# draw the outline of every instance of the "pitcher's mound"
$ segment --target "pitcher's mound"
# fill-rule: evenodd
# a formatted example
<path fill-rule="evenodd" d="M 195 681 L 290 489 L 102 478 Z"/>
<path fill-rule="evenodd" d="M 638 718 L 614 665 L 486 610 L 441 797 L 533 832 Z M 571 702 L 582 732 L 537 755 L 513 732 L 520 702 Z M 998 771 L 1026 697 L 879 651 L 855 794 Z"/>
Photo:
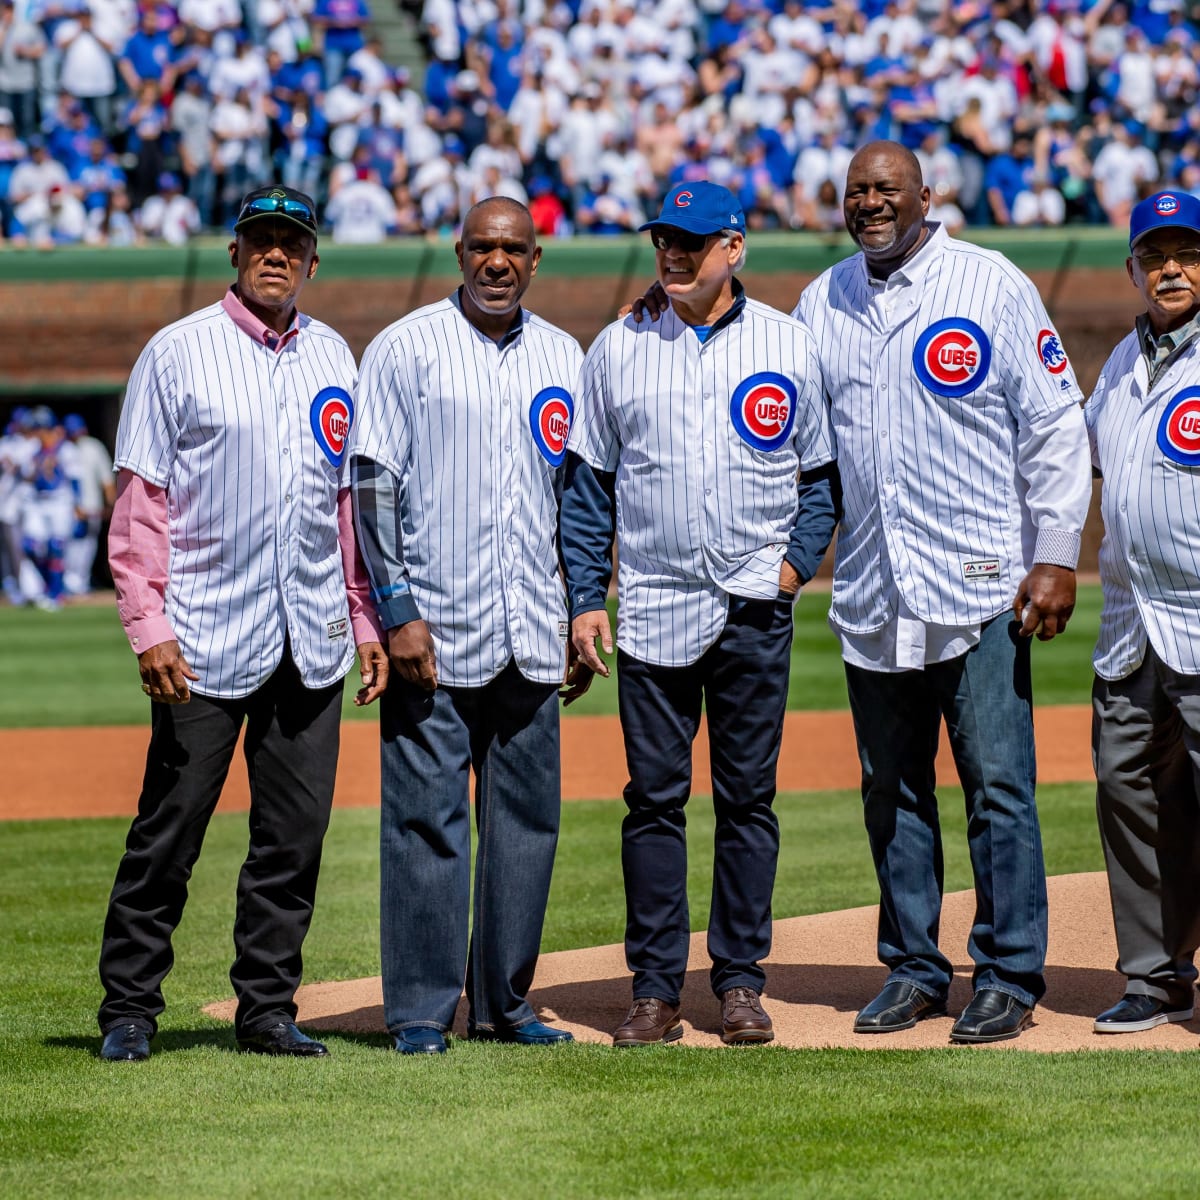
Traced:
<path fill-rule="evenodd" d="M 891 1035 L 856 1035 L 851 1031 L 855 1013 L 881 989 L 887 975 L 875 958 L 876 906 L 777 921 L 764 1001 L 775 1025 L 775 1045 L 800 1048 L 849 1047 L 872 1049 L 909 1049 L 947 1046 L 953 1018 L 970 998 L 970 961 L 965 948 L 974 912 L 974 892 L 957 892 L 944 897 L 941 946 L 957 969 L 949 1000 L 950 1016 L 923 1021 L 912 1029 Z M 1105 875 L 1099 873 L 1051 877 L 1049 881 L 1050 922 L 1046 996 L 1035 1010 L 1035 1025 L 1019 1038 L 996 1046 L 1041 1051 L 1150 1048 L 1183 1050 L 1200 1048 L 1200 1022 L 1162 1026 L 1139 1034 L 1097 1035 L 1092 1030 L 1093 1017 L 1121 997 L 1124 979 L 1115 970 L 1116 951 Z M 630 1003 L 630 984 L 622 945 L 543 954 L 529 999 L 542 1018 L 571 1031 L 579 1041 L 607 1043 Z M 379 977 L 345 982 L 308 984 L 298 991 L 299 1022 L 311 1031 L 385 1033 Z M 692 936 L 688 976 L 683 997 L 684 1045 L 721 1048 L 719 1007 L 709 988 L 704 933 Z M 232 999 L 206 1007 L 206 1014 L 232 1021 L 235 1004 Z M 465 1003 L 461 1001 L 454 1031 L 465 1033 Z"/>

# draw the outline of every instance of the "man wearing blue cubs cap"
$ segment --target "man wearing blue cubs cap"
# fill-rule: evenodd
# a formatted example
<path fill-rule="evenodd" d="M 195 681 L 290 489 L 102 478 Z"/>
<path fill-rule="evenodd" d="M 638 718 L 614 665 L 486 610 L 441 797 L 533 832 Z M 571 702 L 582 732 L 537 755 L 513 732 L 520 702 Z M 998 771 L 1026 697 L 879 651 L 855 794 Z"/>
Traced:
<path fill-rule="evenodd" d="M 1097 807 L 1118 945 L 1118 969 L 1126 978 L 1124 997 L 1095 1020 L 1097 1033 L 1134 1032 L 1190 1019 L 1194 1014 L 1195 954 L 1200 938 L 1200 649 L 1194 632 L 1200 602 L 1200 201 L 1183 191 L 1166 190 L 1140 201 L 1131 212 L 1127 271 L 1147 308 L 1107 361 L 1085 409 L 1094 466 L 1103 478 L 1102 505 L 1105 533 L 1100 555 L 1103 607 L 1095 655 L 1093 750 L 1097 774 Z"/>
<path fill-rule="evenodd" d="M 610 673 L 595 647 L 614 649 L 605 601 L 612 570 L 612 543 L 619 526 L 618 682 L 620 713 L 629 772 L 621 847 L 627 911 L 625 942 L 634 1002 L 613 1037 L 618 1048 L 651 1045 L 681 1038 L 680 1007 L 689 943 L 685 806 L 690 793 L 692 750 L 702 707 L 706 708 L 716 826 L 712 902 L 708 930 L 711 990 L 720 998 L 722 1039 L 728 1044 L 768 1042 L 774 1030 L 761 1002 L 771 941 L 771 902 L 779 845 L 778 823 L 772 808 L 789 673 L 793 606 L 801 586 L 814 574 L 833 533 L 838 508 L 835 452 L 813 339 L 799 323 L 748 297 L 735 274 L 746 260 L 745 218 L 732 192 L 707 180 L 672 187 L 658 216 L 648 223 L 665 310 L 654 323 L 620 319 L 602 331 L 586 357 L 570 436 L 560 526 L 574 644 L 584 672 Z"/>

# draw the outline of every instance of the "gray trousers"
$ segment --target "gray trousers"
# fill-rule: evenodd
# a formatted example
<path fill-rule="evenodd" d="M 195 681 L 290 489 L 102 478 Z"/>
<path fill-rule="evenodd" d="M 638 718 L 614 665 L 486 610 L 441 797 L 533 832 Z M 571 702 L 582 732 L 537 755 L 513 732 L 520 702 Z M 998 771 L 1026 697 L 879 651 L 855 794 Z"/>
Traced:
<path fill-rule="evenodd" d="M 1148 645 L 1145 660 L 1134 673 L 1118 681 L 1094 680 L 1092 744 L 1097 783 L 1097 812 L 1108 877 L 1118 949 L 1117 969 L 1128 978 L 1127 993 L 1150 995 L 1182 1008 L 1191 1008 L 1197 970 L 1192 960 L 1200 941 L 1200 676 L 1181 675 L 1162 662 Z"/>

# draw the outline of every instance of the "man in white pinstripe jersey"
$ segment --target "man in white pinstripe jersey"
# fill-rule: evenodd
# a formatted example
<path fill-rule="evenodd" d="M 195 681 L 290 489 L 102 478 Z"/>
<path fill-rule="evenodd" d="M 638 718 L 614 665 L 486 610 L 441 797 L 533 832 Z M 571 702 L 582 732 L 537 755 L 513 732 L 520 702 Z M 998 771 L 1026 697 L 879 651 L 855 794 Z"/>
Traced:
<path fill-rule="evenodd" d="M 888 1033 L 944 1011 L 953 968 L 937 944 L 942 888 L 942 854 L 933 763 L 943 716 L 965 795 L 977 907 L 968 947 L 974 961 L 973 996 L 950 1032 L 954 1042 L 987 1042 L 1019 1036 L 1044 990 L 1046 892 L 1037 812 L 1028 638 L 1051 639 L 1064 629 L 1075 604 L 1075 564 L 1091 492 L 1080 393 L 1053 326 L 1031 281 L 998 254 L 950 238 L 927 219 L 929 196 L 914 155 L 895 142 L 877 142 L 860 149 L 850 164 L 844 203 L 845 222 L 861 253 L 834 266 L 806 288 L 794 312 L 816 336 L 838 447 L 844 495 L 830 621 L 841 643 L 862 769 L 865 818 L 881 891 L 878 953 L 889 972 L 884 989 L 855 1019 L 857 1033 Z"/>
<path fill-rule="evenodd" d="M 703 704 L 707 716 L 716 822 L 712 904 L 708 928 L 711 990 L 720 998 L 723 1041 L 761 1044 L 774 1036 L 761 1000 L 771 939 L 771 901 L 779 847 L 778 823 L 772 807 L 789 678 L 793 606 L 801 585 L 814 575 L 837 521 L 837 467 L 813 340 L 799 323 L 747 297 L 735 274 L 745 260 L 745 218 L 732 192 L 708 181 L 694 181 L 668 191 L 660 215 L 648 224 L 669 309 L 654 324 L 622 319 L 603 330 L 587 354 L 571 438 L 561 523 L 575 647 L 585 668 L 608 674 L 595 643 L 612 653 L 612 637 L 605 605 L 614 533 L 618 541 L 619 631 L 619 705 L 629 773 L 621 847 L 627 911 L 625 944 L 634 1000 L 613 1044 L 631 1048 L 676 1040 L 683 1034 L 679 1015 L 689 947 L 685 810 L 691 787 L 691 754 Z"/>
<path fill-rule="evenodd" d="M 1124 997 L 1095 1019 L 1098 1033 L 1135 1032 L 1194 1016 L 1195 953 L 1200 941 L 1200 652 L 1195 635 L 1200 591 L 1200 200 L 1186 192 L 1165 191 L 1144 199 L 1131 211 L 1128 272 L 1148 309 L 1105 363 L 1085 410 L 1094 465 L 1103 478 L 1102 505 L 1105 532 L 1099 559 L 1104 601 L 1095 656 L 1093 751 L 1098 783 L 1097 806 L 1118 944 L 1118 968 L 1127 978 Z"/>
<path fill-rule="evenodd" d="M 381 938 L 385 1021 L 399 1053 L 442 1054 L 466 981 L 468 1037 L 546 1047 L 571 1040 L 570 1034 L 542 1023 L 526 999 L 536 965 L 559 827 L 560 766 L 557 692 L 567 663 L 565 594 L 558 570 L 557 515 L 563 464 L 582 352 L 574 339 L 520 305 L 541 258 L 530 213 L 515 200 L 495 196 L 469 210 L 456 251 L 464 282 L 453 296 L 410 314 L 381 331 L 362 358 L 352 469 L 357 522 L 392 665 L 392 682 L 382 701 Z M 469 773 L 474 770 L 478 840 L 472 916 Z"/>
<path fill-rule="evenodd" d="M 244 725 L 251 798 L 249 852 L 239 878 L 231 980 L 238 999 L 235 1028 L 241 1050 L 289 1056 L 322 1056 L 327 1049 L 296 1029 L 294 994 L 301 976 L 301 946 L 309 927 L 338 754 L 342 685 L 358 644 L 362 685 L 355 703 L 370 703 L 384 688 L 389 670 L 355 545 L 345 459 L 353 412 L 354 360 L 344 340 L 327 326 L 297 312 L 296 299 L 317 268 L 317 219 L 311 198 L 288 188 L 266 186 L 245 196 L 229 252 L 238 279 L 223 299 L 159 331 L 145 347 L 131 374 L 117 436 L 118 491 L 108 543 L 119 611 L 151 704 L 152 731 L 141 798 L 111 894 L 101 952 L 103 1059 L 145 1060 L 163 1005 L 161 983 L 173 964 L 171 937 L 182 915 L 190 876 Z"/>

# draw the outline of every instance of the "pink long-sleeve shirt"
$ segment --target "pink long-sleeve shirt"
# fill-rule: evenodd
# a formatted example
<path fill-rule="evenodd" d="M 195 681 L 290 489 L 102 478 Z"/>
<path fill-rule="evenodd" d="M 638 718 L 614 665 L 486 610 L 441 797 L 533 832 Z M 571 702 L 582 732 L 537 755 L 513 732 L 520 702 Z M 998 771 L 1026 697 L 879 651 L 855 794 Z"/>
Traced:
<path fill-rule="evenodd" d="M 152 646 L 176 639 L 165 613 L 165 595 L 169 571 L 168 492 L 128 470 L 119 472 L 117 496 L 112 513 L 108 540 L 110 565 L 116 589 L 119 616 L 132 649 L 139 655 Z M 338 537 L 342 558 L 350 620 L 356 644 L 383 641 L 383 631 L 371 600 L 369 579 L 356 541 L 350 488 L 342 488 L 337 495 Z M 241 332 L 279 352 L 298 331 L 297 320 L 281 338 L 245 307 L 231 287 L 221 303 Z"/>

